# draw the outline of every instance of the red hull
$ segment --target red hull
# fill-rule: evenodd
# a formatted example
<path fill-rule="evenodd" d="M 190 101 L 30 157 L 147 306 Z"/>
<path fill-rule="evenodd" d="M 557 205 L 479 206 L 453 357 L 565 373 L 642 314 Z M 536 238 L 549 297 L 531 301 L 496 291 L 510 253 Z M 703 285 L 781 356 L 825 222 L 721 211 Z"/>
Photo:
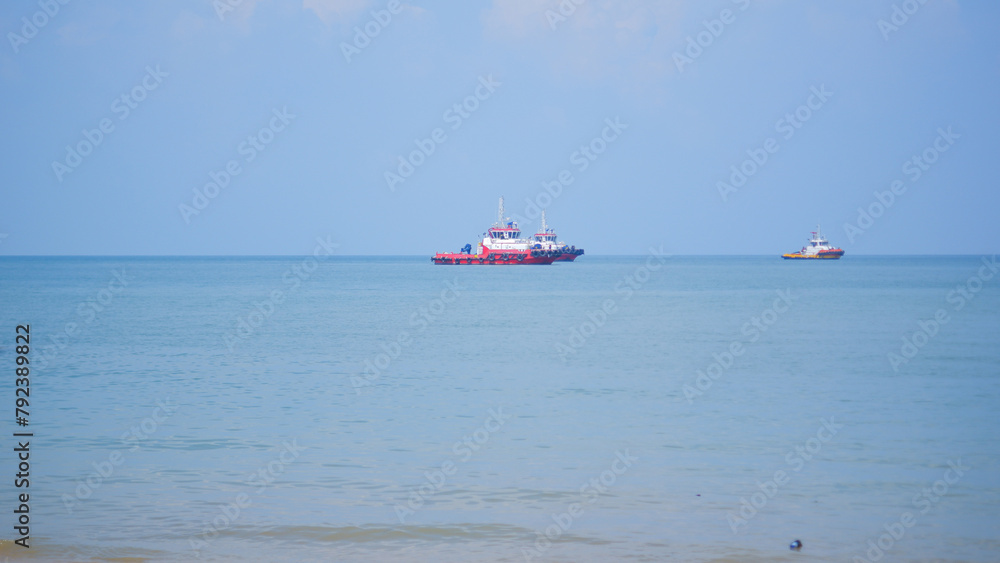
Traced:
<path fill-rule="evenodd" d="M 571 262 L 576 259 L 576 257 L 583 254 L 583 250 L 582 248 L 578 250 L 572 250 L 563 254 L 561 257 L 556 258 L 556 262 Z"/>
<path fill-rule="evenodd" d="M 432 259 L 435 264 L 446 265 L 507 265 L 550 264 L 566 255 L 532 256 L 527 252 L 495 252 L 486 254 L 477 255 L 460 253 L 438 253 Z"/>

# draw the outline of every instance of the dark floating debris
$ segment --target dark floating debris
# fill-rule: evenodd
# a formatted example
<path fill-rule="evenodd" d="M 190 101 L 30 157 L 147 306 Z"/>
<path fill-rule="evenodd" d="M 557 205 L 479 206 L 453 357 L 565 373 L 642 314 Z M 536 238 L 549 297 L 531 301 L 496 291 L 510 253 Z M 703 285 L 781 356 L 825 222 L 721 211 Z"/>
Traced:
<path fill-rule="evenodd" d="M 800 551 L 802 547 L 802 543 L 800 540 L 796 539 L 789 545 L 789 549 L 795 551 Z"/>

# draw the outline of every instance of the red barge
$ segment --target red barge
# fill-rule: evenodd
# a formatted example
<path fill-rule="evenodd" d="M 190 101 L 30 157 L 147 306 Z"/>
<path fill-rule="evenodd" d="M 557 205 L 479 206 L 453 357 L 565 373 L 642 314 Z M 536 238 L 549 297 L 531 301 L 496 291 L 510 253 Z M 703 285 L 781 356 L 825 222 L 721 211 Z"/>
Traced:
<path fill-rule="evenodd" d="M 502 196 L 499 201 L 498 221 L 485 233 L 482 240 L 477 245 L 477 252 L 473 255 L 471 244 L 467 244 L 458 252 L 439 252 L 430 259 L 436 264 L 455 264 L 504 265 L 527 264 L 550 264 L 558 260 L 572 260 L 583 253 L 583 249 L 578 249 L 555 242 L 555 234 L 543 224 L 542 230 L 531 240 L 521 239 L 521 233 L 516 222 L 504 217 L 504 204 Z"/>

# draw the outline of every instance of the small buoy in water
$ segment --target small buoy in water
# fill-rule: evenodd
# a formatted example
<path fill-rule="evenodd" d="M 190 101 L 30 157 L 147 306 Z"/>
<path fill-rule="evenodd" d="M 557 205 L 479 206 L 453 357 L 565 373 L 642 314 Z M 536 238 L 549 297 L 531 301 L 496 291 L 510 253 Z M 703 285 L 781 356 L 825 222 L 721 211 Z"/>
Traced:
<path fill-rule="evenodd" d="M 801 541 L 796 539 L 790 544 L 789 549 L 795 551 L 800 551 L 802 547 L 802 543 Z"/>

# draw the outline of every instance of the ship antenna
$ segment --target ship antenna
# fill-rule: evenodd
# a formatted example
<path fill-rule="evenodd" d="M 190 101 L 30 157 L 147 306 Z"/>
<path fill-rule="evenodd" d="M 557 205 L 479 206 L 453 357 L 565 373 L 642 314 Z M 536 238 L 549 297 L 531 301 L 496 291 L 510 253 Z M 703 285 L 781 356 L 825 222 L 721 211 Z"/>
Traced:
<path fill-rule="evenodd" d="M 498 221 L 498 225 L 503 227 L 504 223 L 504 200 L 503 196 L 500 196 L 499 200 Z"/>
<path fill-rule="evenodd" d="M 546 222 L 546 219 L 545 210 L 542 210 L 541 215 L 541 232 L 543 233 L 547 233 L 548 229 Z"/>

